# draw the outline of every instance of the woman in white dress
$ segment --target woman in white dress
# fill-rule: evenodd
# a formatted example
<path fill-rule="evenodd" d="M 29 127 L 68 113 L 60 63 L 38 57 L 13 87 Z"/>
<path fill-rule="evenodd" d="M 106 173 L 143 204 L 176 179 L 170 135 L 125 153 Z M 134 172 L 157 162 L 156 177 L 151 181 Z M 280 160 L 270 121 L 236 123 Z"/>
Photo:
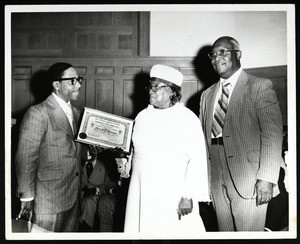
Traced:
<path fill-rule="evenodd" d="M 200 237 L 205 230 L 203 223 L 199 214 L 198 201 L 209 201 L 208 186 L 208 178 L 206 148 L 203 133 L 200 122 L 196 115 L 179 101 L 181 97 L 181 87 L 183 80 L 183 75 L 177 70 L 171 67 L 163 65 L 154 65 L 150 72 L 150 81 L 149 88 L 150 104 L 137 115 L 132 136 L 133 146 L 133 151 L 130 157 L 131 171 L 131 176 L 128 194 L 124 229 L 125 233 L 136 233 L 145 234 L 145 237 L 168 237 Z"/>

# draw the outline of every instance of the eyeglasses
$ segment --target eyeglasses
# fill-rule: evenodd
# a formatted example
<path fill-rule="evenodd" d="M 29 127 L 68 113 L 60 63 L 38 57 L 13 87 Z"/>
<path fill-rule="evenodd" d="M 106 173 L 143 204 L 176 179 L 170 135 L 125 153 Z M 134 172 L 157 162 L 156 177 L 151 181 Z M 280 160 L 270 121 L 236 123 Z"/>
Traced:
<path fill-rule="evenodd" d="M 150 93 L 151 89 L 153 92 L 156 92 L 162 88 L 167 87 L 169 86 L 167 85 L 161 85 L 163 86 L 156 85 L 154 86 L 150 85 L 147 87 L 146 88 Z"/>
<path fill-rule="evenodd" d="M 239 52 L 240 52 L 240 50 L 228 49 L 221 49 L 215 52 L 212 52 L 208 53 L 208 57 L 212 60 L 216 58 L 218 56 L 223 57 L 229 54 L 230 51 Z"/>
<path fill-rule="evenodd" d="M 55 79 L 59 81 L 67 80 L 71 80 L 71 84 L 74 85 L 78 84 L 77 83 L 77 82 L 81 85 L 83 81 L 83 77 L 72 77 L 68 78 L 63 78 Z"/>

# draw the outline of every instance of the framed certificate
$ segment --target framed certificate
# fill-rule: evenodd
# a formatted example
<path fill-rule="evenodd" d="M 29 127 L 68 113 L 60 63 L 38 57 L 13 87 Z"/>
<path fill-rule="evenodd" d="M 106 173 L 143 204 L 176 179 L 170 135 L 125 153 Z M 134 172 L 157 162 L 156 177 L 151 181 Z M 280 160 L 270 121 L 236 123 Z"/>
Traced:
<path fill-rule="evenodd" d="M 123 149 L 124 152 L 129 153 L 130 151 L 131 139 L 134 120 L 115 115 L 98 110 L 85 107 L 77 136 L 76 141 L 87 144 L 95 145 L 99 145 L 105 148 L 113 148 L 117 147 Z"/>

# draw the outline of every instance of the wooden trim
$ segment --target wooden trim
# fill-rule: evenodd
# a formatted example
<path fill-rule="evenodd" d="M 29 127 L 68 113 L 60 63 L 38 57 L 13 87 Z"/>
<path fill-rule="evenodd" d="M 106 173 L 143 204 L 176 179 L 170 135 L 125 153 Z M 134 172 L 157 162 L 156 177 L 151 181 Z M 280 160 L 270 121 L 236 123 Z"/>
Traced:
<path fill-rule="evenodd" d="M 138 17 L 138 43 L 137 56 L 145 57 L 146 56 L 148 57 L 150 54 L 150 45 L 149 47 L 150 39 L 150 34 L 149 36 L 150 30 L 150 12 L 139 12 Z"/>
<path fill-rule="evenodd" d="M 254 68 L 248 68 L 244 70 L 248 72 L 248 73 L 257 75 L 258 76 L 270 78 L 287 77 L 287 65 L 281 65 L 279 66 L 273 66 Z"/>

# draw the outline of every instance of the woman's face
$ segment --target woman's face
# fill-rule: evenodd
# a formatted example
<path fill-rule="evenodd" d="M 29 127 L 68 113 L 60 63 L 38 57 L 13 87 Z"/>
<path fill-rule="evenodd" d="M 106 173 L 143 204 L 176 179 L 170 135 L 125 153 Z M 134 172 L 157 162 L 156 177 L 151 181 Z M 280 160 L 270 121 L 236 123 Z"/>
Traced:
<path fill-rule="evenodd" d="M 170 97 L 172 93 L 171 89 L 169 86 L 162 82 L 156 80 L 151 82 L 149 89 L 150 103 L 150 104 L 154 106 L 156 108 L 163 109 L 168 108 L 171 106 L 171 102 Z"/>

